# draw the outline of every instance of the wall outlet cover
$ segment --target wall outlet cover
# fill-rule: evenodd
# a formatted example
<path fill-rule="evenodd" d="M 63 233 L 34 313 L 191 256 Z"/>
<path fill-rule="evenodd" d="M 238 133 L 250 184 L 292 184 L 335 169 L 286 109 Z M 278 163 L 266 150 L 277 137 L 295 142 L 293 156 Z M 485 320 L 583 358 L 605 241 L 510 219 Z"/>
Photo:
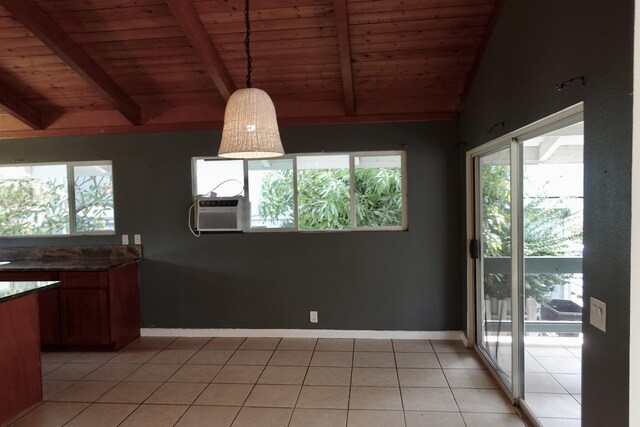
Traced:
<path fill-rule="evenodd" d="M 123 234 L 122 237 L 122 244 L 124 245 L 128 245 L 129 243 L 129 238 L 128 234 Z"/>
<path fill-rule="evenodd" d="M 592 297 L 590 297 L 590 324 L 606 333 L 606 304 L 602 301 Z"/>
<path fill-rule="evenodd" d="M 134 234 L 134 244 L 136 245 L 140 245 L 141 243 L 141 235 L 139 234 Z"/>
<path fill-rule="evenodd" d="M 310 311 L 310 322 L 313 323 L 318 323 L 318 312 L 316 311 Z"/>

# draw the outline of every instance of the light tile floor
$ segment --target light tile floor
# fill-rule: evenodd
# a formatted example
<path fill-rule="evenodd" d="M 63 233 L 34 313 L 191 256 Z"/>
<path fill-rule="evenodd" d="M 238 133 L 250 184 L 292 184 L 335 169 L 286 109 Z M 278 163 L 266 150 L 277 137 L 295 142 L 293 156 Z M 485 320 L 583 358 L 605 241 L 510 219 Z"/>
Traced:
<path fill-rule="evenodd" d="M 525 344 L 525 401 L 544 427 L 566 426 L 577 427 L 581 426 L 581 360 L 582 350 L 580 344 L 570 343 L 563 343 L 563 338 L 549 338 L 547 343 Z"/>
<path fill-rule="evenodd" d="M 581 426 L 581 359 L 582 355 L 581 340 L 570 337 L 525 337 L 525 402 L 544 427 L 568 426 L 577 427 Z M 499 364 L 507 374 L 511 374 L 511 353 L 510 342 L 502 342 L 497 352 Z"/>
<path fill-rule="evenodd" d="M 118 426 L 241 427 L 313 427 L 476 426 L 507 427 L 524 425 L 476 355 L 457 341 L 334 339 L 227 338 L 194 338 L 144 337 L 117 353 L 45 353 L 42 358 L 44 402 L 15 422 L 14 427 L 65 426 L 102 427 Z M 576 386 L 570 377 L 560 377 L 556 380 L 570 388 Z"/>

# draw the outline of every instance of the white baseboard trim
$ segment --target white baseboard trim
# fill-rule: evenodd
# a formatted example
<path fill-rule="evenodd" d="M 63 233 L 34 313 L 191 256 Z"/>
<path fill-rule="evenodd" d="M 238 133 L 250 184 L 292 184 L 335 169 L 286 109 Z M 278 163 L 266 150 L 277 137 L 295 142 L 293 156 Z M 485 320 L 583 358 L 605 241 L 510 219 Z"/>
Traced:
<path fill-rule="evenodd" d="M 472 346 L 469 345 L 469 342 L 467 337 L 463 332 L 462 334 L 462 338 L 461 338 L 464 344 L 464 346 L 468 348 Z"/>
<path fill-rule="evenodd" d="M 374 330 L 339 330 L 317 329 L 190 329 L 168 328 L 141 328 L 141 336 L 210 337 L 274 337 L 297 338 L 360 338 L 383 339 L 420 339 L 443 340 L 460 340 L 464 338 L 463 331 L 409 331 L 387 330 L 378 331 Z"/>

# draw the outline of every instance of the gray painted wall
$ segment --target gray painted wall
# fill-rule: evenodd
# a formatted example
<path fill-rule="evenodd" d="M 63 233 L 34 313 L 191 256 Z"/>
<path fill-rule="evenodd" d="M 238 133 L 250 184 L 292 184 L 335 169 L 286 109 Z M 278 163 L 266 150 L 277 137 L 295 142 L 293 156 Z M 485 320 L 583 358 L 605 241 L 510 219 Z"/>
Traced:
<path fill-rule="evenodd" d="M 398 150 L 406 145 L 408 153 L 409 232 L 393 232 L 208 234 L 196 239 L 187 229 L 187 210 L 191 202 L 191 157 L 215 155 L 220 137 L 220 131 L 119 135 L 0 141 L 0 163 L 20 162 L 80 161 L 101 158 L 113 160 L 117 234 L 142 233 L 144 260 L 141 265 L 141 294 L 143 327 L 194 328 L 306 328 L 400 330 L 460 330 L 462 326 L 461 308 L 463 291 L 458 270 L 459 214 L 458 185 L 458 122 L 391 124 L 283 128 L 282 137 L 287 152 Z M 103 237 L 0 239 L 0 246 L 22 245 L 112 244 L 119 242 L 119 236 Z M 308 311 L 319 310 L 319 324 L 310 325 Z"/>
<path fill-rule="evenodd" d="M 593 296 L 607 302 L 607 334 L 588 325 L 588 310 L 583 314 L 584 324 L 582 418 L 583 426 L 623 426 L 628 425 L 630 219 L 633 22 L 633 0 L 622 0 L 614 2 L 570 0 L 561 1 L 546 0 L 533 1 L 507 0 L 465 107 L 461 122 L 462 140 L 474 147 L 549 115 L 580 101 L 585 102 L 585 150 L 584 301 Z M 572 85 L 561 91 L 555 91 L 554 85 L 576 76 L 586 76 L 587 86 Z M 506 127 L 488 134 L 490 126 L 505 120 Z"/>

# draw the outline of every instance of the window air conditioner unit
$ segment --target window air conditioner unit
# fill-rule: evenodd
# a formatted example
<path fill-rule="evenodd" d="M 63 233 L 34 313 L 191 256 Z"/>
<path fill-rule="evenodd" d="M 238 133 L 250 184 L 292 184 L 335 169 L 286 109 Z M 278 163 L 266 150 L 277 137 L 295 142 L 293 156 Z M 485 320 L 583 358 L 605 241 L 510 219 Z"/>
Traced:
<path fill-rule="evenodd" d="M 243 231 L 246 223 L 245 214 L 249 209 L 245 209 L 245 197 L 199 197 L 195 199 L 195 226 L 197 231 Z"/>

